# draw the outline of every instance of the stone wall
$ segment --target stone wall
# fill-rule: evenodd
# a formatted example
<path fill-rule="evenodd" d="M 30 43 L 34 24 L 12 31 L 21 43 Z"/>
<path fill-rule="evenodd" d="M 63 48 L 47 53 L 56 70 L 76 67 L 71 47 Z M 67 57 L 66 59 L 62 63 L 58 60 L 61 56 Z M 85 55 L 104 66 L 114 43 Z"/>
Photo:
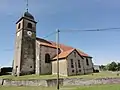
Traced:
<path fill-rule="evenodd" d="M 67 79 L 61 79 L 59 80 L 60 86 L 73 86 L 71 85 L 78 86 L 76 85 L 83 86 L 94 85 L 109 84 L 120 84 L 120 78 L 106 78 L 92 79 L 85 79 L 75 78 L 69 79 L 65 78 Z M 4 79 L 0 79 L 0 85 L 7 86 L 43 86 L 47 87 L 56 86 L 57 84 L 57 80 L 55 79 L 48 79 L 34 80 L 22 80 L 24 81 L 20 80 L 22 81 L 17 81 Z"/>
<path fill-rule="evenodd" d="M 84 68 L 83 66 L 84 69 L 84 73 L 86 74 L 91 73 L 93 73 L 93 65 L 92 58 L 88 57 L 84 57 L 83 62 L 82 60 L 83 64 Z M 89 65 L 87 65 L 86 59 L 88 59 L 88 61 Z"/>
<path fill-rule="evenodd" d="M 56 48 L 47 47 L 47 46 L 40 45 L 40 58 L 39 56 L 41 63 L 40 61 L 41 65 L 40 68 L 41 66 L 41 73 L 39 74 L 52 74 L 52 63 L 51 62 L 49 63 L 45 63 L 45 55 L 48 54 L 50 55 L 50 59 L 53 59 L 51 58 L 55 57 L 56 53 Z"/>
<path fill-rule="evenodd" d="M 50 87 L 51 86 L 56 86 L 57 84 L 57 79 L 48 79 L 47 81 L 46 79 L 47 85 L 48 86 Z M 60 85 L 63 85 L 63 79 L 60 79 L 59 82 Z"/>
<path fill-rule="evenodd" d="M 6 80 L 1 80 L 0 83 L 0 85 L 7 86 L 43 86 L 47 87 L 48 85 L 48 87 L 52 86 L 56 86 L 57 82 L 57 80 L 55 79 L 50 79 L 44 80 L 46 79 L 36 80 L 19 80 L 21 81 L 15 80 L 17 81 L 13 80 L 9 80 L 5 79 Z M 59 81 L 60 85 L 63 85 L 63 79 L 60 79 Z"/>
<path fill-rule="evenodd" d="M 100 84 L 98 85 L 103 84 L 113 84 L 118 83 L 119 85 L 120 81 L 120 78 L 106 78 L 92 79 L 84 79 L 77 78 L 73 79 L 64 79 L 63 84 L 63 86 L 67 86 L 76 85 L 84 86 L 87 85 L 95 85 Z"/>
<path fill-rule="evenodd" d="M 15 43 L 15 53 L 14 57 L 13 70 L 13 75 L 17 75 L 16 74 L 19 76 L 20 75 L 35 73 L 35 63 L 36 57 L 35 53 L 36 47 L 35 48 L 36 34 L 36 22 L 33 20 L 31 20 L 26 18 L 23 18 L 19 19 L 17 23 L 17 27 Z M 28 27 L 29 24 L 31 24 L 31 27 Z"/>
<path fill-rule="evenodd" d="M 83 69 L 84 65 L 83 67 L 84 63 L 82 63 L 83 59 L 82 58 L 77 52 L 75 49 L 67 58 L 68 63 L 67 61 L 68 71 L 68 76 L 75 75 L 85 74 L 84 73 L 84 67 Z M 73 61 L 73 67 L 71 67 L 72 63 L 71 62 L 71 58 Z M 78 64 L 78 60 L 80 60 L 80 63 L 79 62 Z M 80 64 L 80 68 L 79 65 L 79 63 Z"/>
<path fill-rule="evenodd" d="M 47 86 L 46 80 L 25 80 L 21 81 L 23 80 L 19 81 L 9 80 L 4 80 L 3 86 Z"/>

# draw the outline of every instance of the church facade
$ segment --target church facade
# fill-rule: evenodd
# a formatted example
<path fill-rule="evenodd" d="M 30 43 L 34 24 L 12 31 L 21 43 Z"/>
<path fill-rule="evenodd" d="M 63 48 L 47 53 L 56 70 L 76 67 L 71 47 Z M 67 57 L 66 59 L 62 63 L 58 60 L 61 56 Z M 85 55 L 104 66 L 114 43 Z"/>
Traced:
<path fill-rule="evenodd" d="M 56 49 L 57 51 L 56 43 L 51 41 L 46 40 L 38 37 L 36 37 L 36 26 L 37 22 L 35 21 L 33 16 L 32 16 L 28 11 L 24 13 L 23 17 L 22 17 L 17 21 L 16 26 L 16 32 L 15 47 L 15 51 L 13 67 L 13 75 L 17 75 L 17 76 L 29 74 L 45 75 L 52 74 L 57 74 L 57 56 Z M 66 76 L 75 75 L 79 75 L 91 73 L 93 72 L 93 68 L 92 57 L 83 52 L 78 49 L 74 48 L 70 46 L 62 45 L 64 44 L 59 44 L 59 51 L 58 49 L 59 55 L 59 74 L 62 75 Z"/>

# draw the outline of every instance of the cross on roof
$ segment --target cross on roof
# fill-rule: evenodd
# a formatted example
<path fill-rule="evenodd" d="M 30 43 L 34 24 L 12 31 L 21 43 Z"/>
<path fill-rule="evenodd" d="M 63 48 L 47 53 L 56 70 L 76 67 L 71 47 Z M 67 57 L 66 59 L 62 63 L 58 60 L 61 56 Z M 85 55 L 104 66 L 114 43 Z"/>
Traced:
<path fill-rule="evenodd" d="M 28 0 L 26 0 L 26 9 L 28 13 Z"/>

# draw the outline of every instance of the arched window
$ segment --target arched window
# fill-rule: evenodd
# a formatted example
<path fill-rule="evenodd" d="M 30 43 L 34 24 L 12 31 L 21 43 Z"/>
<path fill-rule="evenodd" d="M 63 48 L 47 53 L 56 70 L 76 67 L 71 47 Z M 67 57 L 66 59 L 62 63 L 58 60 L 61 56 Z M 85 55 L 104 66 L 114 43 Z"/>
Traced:
<path fill-rule="evenodd" d="M 31 29 L 32 29 L 32 24 L 30 23 L 28 23 L 27 27 Z"/>
<path fill-rule="evenodd" d="M 50 55 L 49 54 L 45 54 L 45 63 L 50 63 Z"/>
<path fill-rule="evenodd" d="M 20 29 L 21 25 L 21 23 L 18 24 L 18 29 Z"/>

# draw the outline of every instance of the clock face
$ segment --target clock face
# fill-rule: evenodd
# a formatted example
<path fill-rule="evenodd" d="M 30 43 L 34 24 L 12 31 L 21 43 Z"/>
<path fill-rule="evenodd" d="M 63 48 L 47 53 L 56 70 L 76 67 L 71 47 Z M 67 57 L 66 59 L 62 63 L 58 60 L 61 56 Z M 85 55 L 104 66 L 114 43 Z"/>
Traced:
<path fill-rule="evenodd" d="M 32 36 L 32 32 L 30 31 L 27 32 L 28 36 Z"/>

